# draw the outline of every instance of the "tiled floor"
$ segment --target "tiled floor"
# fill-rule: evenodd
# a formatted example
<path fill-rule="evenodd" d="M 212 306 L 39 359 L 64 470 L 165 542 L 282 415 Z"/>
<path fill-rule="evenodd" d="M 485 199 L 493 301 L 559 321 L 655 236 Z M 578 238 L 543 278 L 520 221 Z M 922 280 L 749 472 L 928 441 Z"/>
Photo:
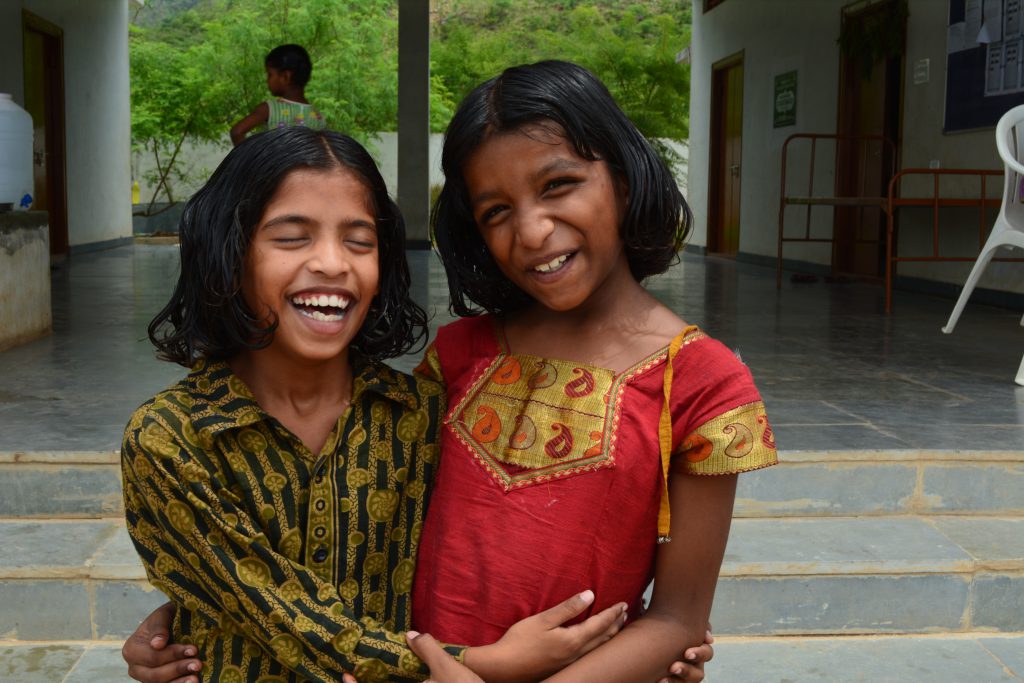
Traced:
<path fill-rule="evenodd" d="M 720 639 L 716 645 L 716 658 L 708 667 L 707 683 L 894 683 L 952 681 L 976 681 L 990 683 L 1020 683 L 1024 678 L 1024 636 L 973 638 L 940 637 L 901 637 L 827 638 L 798 642 L 783 638 L 745 639 Z M 0 644 L 0 675 L 10 683 L 130 683 L 120 656 L 120 644 L 76 643 L 44 645 Z"/>
<path fill-rule="evenodd" d="M 1024 388 L 1012 383 L 1024 349 L 1020 312 L 969 304 L 953 336 L 940 333 L 953 301 L 897 291 L 893 315 L 882 313 L 882 288 L 867 283 L 787 283 L 777 292 L 772 269 L 686 254 L 680 264 L 648 284 L 653 292 L 681 315 L 738 351 L 752 370 L 765 399 L 781 450 L 1019 450 L 1024 447 Z M 0 354 L 0 451 L 89 451 L 117 449 L 125 420 L 137 405 L 182 374 L 183 369 L 155 360 L 145 326 L 168 297 L 177 276 L 177 247 L 165 245 L 137 245 L 73 257 L 53 274 L 54 334 Z M 434 326 L 449 320 L 443 270 L 431 252 L 415 251 L 409 253 L 417 296 L 434 314 Z M 410 370 L 416 359 L 410 356 L 396 361 L 399 368 Z"/>

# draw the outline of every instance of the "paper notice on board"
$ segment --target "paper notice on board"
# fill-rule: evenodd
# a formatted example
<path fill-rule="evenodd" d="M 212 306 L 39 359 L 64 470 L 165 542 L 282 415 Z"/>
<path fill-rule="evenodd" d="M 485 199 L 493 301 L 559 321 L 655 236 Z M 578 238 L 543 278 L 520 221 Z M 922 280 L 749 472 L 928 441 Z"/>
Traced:
<path fill-rule="evenodd" d="M 1004 23 L 1004 39 L 1011 42 L 1024 33 L 1021 21 L 1021 0 L 1006 0 L 1005 6 Z"/>
<path fill-rule="evenodd" d="M 1003 69 L 1002 94 L 1007 94 L 1019 91 L 1020 87 L 1020 45 L 1019 40 L 1004 42 Z"/>
<path fill-rule="evenodd" d="M 948 26 L 947 53 L 950 54 L 962 51 L 968 48 L 965 42 L 965 22 L 959 22 Z"/>
<path fill-rule="evenodd" d="M 965 22 L 959 22 L 948 26 L 947 53 L 951 54 L 965 50 L 967 47 L 965 44 Z"/>
<path fill-rule="evenodd" d="M 977 39 L 978 43 L 992 43 L 1002 41 L 1003 9 L 1003 0 L 984 0 L 983 5 L 984 10 L 983 15 L 983 23 Z M 983 35 L 988 39 L 983 39 Z"/>
<path fill-rule="evenodd" d="M 994 96 L 1002 93 L 1003 73 L 1003 46 L 1000 42 L 999 44 L 989 44 L 987 47 L 987 70 L 985 88 L 985 96 Z"/>
<path fill-rule="evenodd" d="M 977 37 L 981 29 L 983 21 L 983 5 L 982 0 L 965 0 L 965 18 L 964 22 L 965 40 L 965 48 L 971 48 L 976 46 L 977 41 Z"/>

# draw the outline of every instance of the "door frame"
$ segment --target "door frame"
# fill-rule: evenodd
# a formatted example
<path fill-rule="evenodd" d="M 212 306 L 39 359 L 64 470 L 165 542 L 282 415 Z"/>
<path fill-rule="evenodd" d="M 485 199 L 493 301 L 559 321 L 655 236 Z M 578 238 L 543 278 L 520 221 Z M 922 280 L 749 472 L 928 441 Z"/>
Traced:
<path fill-rule="evenodd" d="M 44 47 L 44 51 L 51 49 L 58 68 L 54 69 L 52 82 L 47 81 L 47 93 L 43 96 L 47 99 L 45 153 L 47 157 L 46 162 L 47 208 L 50 231 L 50 251 L 52 256 L 61 257 L 68 253 L 70 246 L 68 223 L 66 165 L 66 132 L 63 30 L 58 26 L 22 8 L 22 35 L 24 56 L 24 38 L 27 32 L 32 31 L 52 40 L 50 48 Z M 23 82 L 23 99 L 27 84 Z"/>
<path fill-rule="evenodd" d="M 856 263 L 853 256 L 847 257 L 839 253 L 843 245 L 852 246 L 855 250 L 858 244 L 877 244 L 877 273 L 856 273 L 857 277 L 883 278 L 885 266 L 885 217 L 881 214 L 878 240 L 860 239 L 857 234 L 865 212 L 875 210 L 864 207 L 836 207 L 833 211 L 833 239 L 832 272 L 842 272 Z M 882 130 L 877 132 L 894 141 L 894 167 L 899 170 L 902 147 L 907 33 L 903 33 L 903 52 L 899 58 L 887 58 L 882 68 L 886 79 Z M 841 135 L 855 133 L 855 122 L 851 98 L 851 79 L 863 78 L 857 72 L 858 64 L 851 64 L 840 52 L 837 73 L 837 105 L 836 132 Z M 848 189 L 844 183 L 849 183 L 865 172 L 863 168 L 858 169 L 856 160 L 858 156 L 866 158 L 867 149 L 851 152 L 847 146 L 846 153 L 848 157 L 845 166 L 841 155 L 842 144 L 837 142 L 836 155 L 835 195 L 839 196 Z M 874 13 L 897 7 L 901 0 L 856 0 L 840 8 L 840 21 L 857 20 Z M 891 161 L 886 156 L 886 148 L 881 146 L 879 163 L 884 177 Z M 852 234 L 841 236 L 840 231 L 852 228 Z M 887 188 L 887 181 L 881 191 L 883 195 Z M 841 229 L 841 224 L 849 227 Z"/>
<path fill-rule="evenodd" d="M 707 252 L 731 256 L 734 253 L 723 250 L 724 234 L 723 216 L 720 210 L 721 198 L 724 188 L 719 180 L 724 177 L 725 153 L 722 136 L 725 123 L 721 110 L 720 79 L 724 72 L 737 66 L 745 67 L 745 49 L 712 63 L 711 92 L 711 107 L 708 190 Z M 739 100 L 741 141 L 741 152 L 742 144 L 743 93 L 741 88 Z M 738 175 L 741 188 L 742 166 Z"/>

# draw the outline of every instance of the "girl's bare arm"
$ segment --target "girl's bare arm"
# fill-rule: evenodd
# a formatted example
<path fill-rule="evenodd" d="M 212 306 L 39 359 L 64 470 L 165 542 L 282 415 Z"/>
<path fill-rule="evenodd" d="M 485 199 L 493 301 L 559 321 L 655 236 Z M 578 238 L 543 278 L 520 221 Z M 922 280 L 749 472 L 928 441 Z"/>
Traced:
<path fill-rule="evenodd" d="M 629 625 L 613 639 L 546 680 L 552 683 L 583 682 L 648 683 L 661 677 L 682 654 L 681 644 L 691 648 L 703 642 L 730 527 L 737 475 L 701 476 L 673 473 L 669 483 L 671 508 L 671 542 L 658 546 L 652 602 L 644 616 Z"/>
<path fill-rule="evenodd" d="M 269 105 L 265 102 L 261 102 L 252 112 L 234 124 L 230 130 L 230 135 L 233 145 L 237 146 L 244 140 L 247 134 L 258 126 L 267 122 L 269 118 Z"/>

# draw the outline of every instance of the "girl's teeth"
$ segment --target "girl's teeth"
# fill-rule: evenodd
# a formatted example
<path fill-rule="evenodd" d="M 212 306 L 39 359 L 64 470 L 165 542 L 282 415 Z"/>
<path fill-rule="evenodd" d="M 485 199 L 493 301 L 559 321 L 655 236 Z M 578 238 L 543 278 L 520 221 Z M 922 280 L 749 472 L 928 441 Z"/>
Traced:
<path fill-rule="evenodd" d="M 546 273 L 556 269 L 562 265 L 567 259 L 569 255 L 562 255 L 545 264 L 542 264 L 536 267 L 535 270 Z"/>
<path fill-rule="evenodd" d="M 297 296 L 292 299 L 293 303 L 300 306 L 329 307 L 346 309 L 350 303 L 347 298 L 336 295 L 321 295 L 317 296 Z"/>
<path fill-rule="evenodd" d="M 327 322 L 333 322 L 340 321 L 344 318 L 344 314 L 336 315 L 338 314 L 327 314 L 317 310 L 310 311 L 300 310 L 300 313 L 315 320 Z"/>

